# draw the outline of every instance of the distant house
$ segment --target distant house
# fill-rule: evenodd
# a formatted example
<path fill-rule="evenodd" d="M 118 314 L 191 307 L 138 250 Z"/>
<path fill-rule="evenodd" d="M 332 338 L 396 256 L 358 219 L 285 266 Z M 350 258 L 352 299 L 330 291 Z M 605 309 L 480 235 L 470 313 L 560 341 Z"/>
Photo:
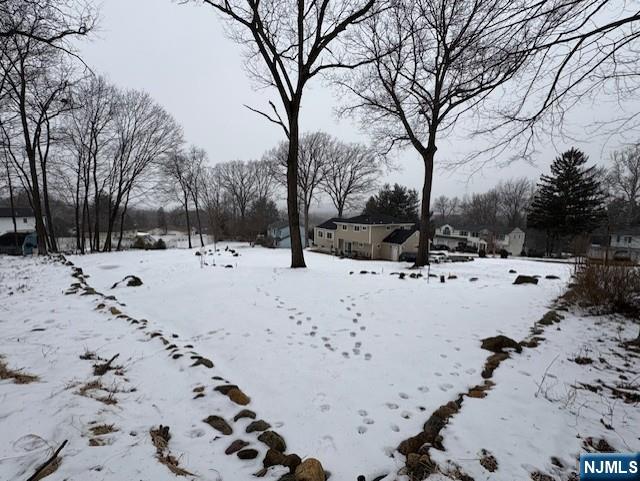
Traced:
<path fill-rule="evenodd" d="M 494 251 L 506 250 L 512 255 L 519 255 L 523 252 L 526 234 L 521 228 L 507 229 L 499 229 L 495 232 L 488 228 L 481 226 L 464 226 L 456 228 L 450 224 L 446 224 L 436 228 L 435 234 L 433 240 L 433 245 L 437 246 L 442 245 L 446 246 L 450 249 L 455 249 L 467 247 L 471 247 L 479 251 L 496 250 Z"/>
<path fill-rule="evenodd" d="M 616 261 L 628 261 L 640 263 L 640 226 L 632 227 L 618 230 L 611 234 L 608 239 L 609 247 L 605 245 L 592 245 L 589 254 L 589 258 L 604 260 L 605 258 Z"/>
<path fill-rule="evenodd" d="M 267 231 L 267 242 L 271 247 L 280 248 L 291 248 L 291 237 L 288 223 L 286 224 L 280 224 L 269 227 Z M 305 227 L 300 224 L 300 235 L 303 242 L 305 237 Z"/>
<path fill-rule="evenodd" d="M 463 247 L 472 247 L 480 251 L 487 251 L 487 241 L 483 238 L 489 234 L 489 230 L 478 227 L 468 227 L 456 228 L 448 223 L 436 228 L 432 243 L 435 246 L 446 246 L 450 249 L 455 249 Z"/>
<path fill-rule="evenodd" d="M 29 208 L 15 208 L 15 212 L 16 228 L 17 232 L 31 232 L 36 229 L 34 212 Z M 0 235 L 9 232 L 14 232 L 14 227 L 12 215 L 12 208 L 0 208 Z"/>
<path fill-rule="evenodd" d="M 320 251 L 343 256 L 370 259 L 380 259 L 397 261 L 403 253 L 417 253 L 419 233 L 414 223 L 402 221 L 386 215 L 360 215 L 352 218 L 332 218 L 315 227 L 313 247 Z"/>

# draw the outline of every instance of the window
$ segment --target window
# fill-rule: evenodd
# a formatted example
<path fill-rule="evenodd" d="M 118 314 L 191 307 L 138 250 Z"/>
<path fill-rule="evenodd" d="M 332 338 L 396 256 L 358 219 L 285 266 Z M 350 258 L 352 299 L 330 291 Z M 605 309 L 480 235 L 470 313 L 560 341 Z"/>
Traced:
<path fill-rule="evenodd" d="M 479 237 L 479 233 L 477 232 L 472 232 L 471 235 L 472 237 L 477 238 Z"/>
<path fill-rule="evenodd" d="M 367 226 L 362 226 L 362 230 L 365 231 L 367 230 Z"/>
<path fill-rule="evenodd" d="M 347 230 L 347 225 L 342 225 L 342 230 Z"/>
<path fill-rule="evenodd" d="M 466 231 L 460 231 L 460 235 L 466 237 L 468 236 L 468 232 Z"/>
<path fill-rule="evenodd" d="M 24 224 L 28 223 L 28 219 L 27 218 L 23 218 L 23 222 Z"/>
<path fill-rule="evenodd" d="M 621 239 L 621 236 L 618 235 L 616 241 L 618 243 L 620 243 Z"/>
<path fill-rule="evenodd" d="M 451 234 L 450 228 L 449 227 L 445 227 L 443 230 L 443 234 L 448 236 L 449 235 Z"/>
<path fill-rule="evenodd" d="M 627 236 L 626 238 L 626 242 L 629 244 L 631 244 L 632 240 L 632 237 L 631 236 Z"/>
<path fill-rule="evenodd" d="M 328 232 L 326 237 L 328 238 L 326 239 L 332 239 L 333 236 L 331 232 Z"/>
<path fill-rule="evenodd" d="M 386 230 L 390 230 L 390 226 L 386 226 Z"/>
<path fill-rule="evenodd" d="M 324 237 L 324 233 L 322 231 L 318 231 L 318 236 L 319 238 L 323 238 Z"/>
<path fill-rule="evenodd" d="M 354 231 L 358 231 L 360 230 L 360 226 L 356 225 L 355 227 L 354 225 Z"/>

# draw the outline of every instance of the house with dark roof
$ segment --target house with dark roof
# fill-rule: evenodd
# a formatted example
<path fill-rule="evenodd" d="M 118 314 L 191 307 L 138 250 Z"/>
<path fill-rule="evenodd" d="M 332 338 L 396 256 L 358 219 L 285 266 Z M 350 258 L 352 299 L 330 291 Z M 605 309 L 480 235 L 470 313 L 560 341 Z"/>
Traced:
<path fill-rule="evenodd" d="M 617 261 L 630 261 L 636 263 L 640 263 L 640 225 L 636 226 L 630 226 L 617 229 L 609 234 L 608 238 L 606 237 L 598 244 L 592 243 L 591 247 L 588 253 L 589 257 L 593 259 L 605 260 L 605 259 Z"/>
<path fill-rule="evenodd" d="M 15 215 L 16 229 L 17 232 L 30 232 L 35 231 L 35 217 L 31 208 L 26 208 L 18 207 L 13 210 L 7 207 L 0 207 L 0 235 L 10 232 L 14 232 L 13 216 Z"/>
<path fill-rule="evenodd" d="M 417 253 L 419 232 L 414 223 L 402 221 L 386 215 L 375 214 L 377 215 L 361 215 L 345 219 L 337 218 L 330 219 L 315 227 L 313 247 L 320 251 L 342 256 L 369 259 L 380 259 L 397 261 L 403 253 Z"/>

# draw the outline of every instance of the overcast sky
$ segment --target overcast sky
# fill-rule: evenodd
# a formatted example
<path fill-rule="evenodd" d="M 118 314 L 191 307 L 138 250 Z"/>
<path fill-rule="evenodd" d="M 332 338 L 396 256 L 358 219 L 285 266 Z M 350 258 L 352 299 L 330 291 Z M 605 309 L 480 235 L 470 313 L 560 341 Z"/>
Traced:
<path fill-rule="evenodd" d="M 259 159 L 264 151 L 283 140 L 283 133 L 278 127 L 245 108 L 244 103 L 263 109 L 269 99 L 277 100 L 275 93 L 267 90 L 255 90 L 244 68 L 240 49 L 224 35 L 223 22 L 212 8 L 197 4 L 181 5 L 169 0 L 105 0 L 101 8 L 100 30 L 91 42 L 81 45 L 83 59 L 98 73 L 104 74 L 119 87 L 146 90 L 184 126 L 186 140 L 206 149 L 212 162 Z M 609 151 L 617 146 L 616 139 L 611 139 L 602 154 L 603 139 L 575 142 L 558 138 L 548 138 L 541 142 L 543 148 L 536 157 L 536 166 L 519 161 L 505 168 L 489 167 L 469 177 L 468 171 L 436 172 L 434 183 L 434 195 L 446 194 L 450 196 L 486 190 L 502 179 L 523 176 L 535 179 L 546 170 L 557 151 L 575 145 L 585 151 L 593 162 L 606 164 Z M 322 130 L 348 141 L 369 141 L 365 133 L 360 131 L 355 121 L 337 120 L 334 112 L 337 102 L 334 91 L 315 78 L 303 100 L 301 122 L 304 130 Z M 408 150 L 398 154 L 396 162 L 400 169 L 388 174 L 388 182 L 399 182 L 418 189 L 422 186 L 423 171 L 422 162 L 413 151 Z M 454 158 L 470 151 L 472 142 L 463 140 L 441 144 L 438 154 L 442 158 Z M 580 122 L 602 117 L 604 111 L 610 108 L 587 106 L 572 115 L 575 131 L 581 132 Z"/>

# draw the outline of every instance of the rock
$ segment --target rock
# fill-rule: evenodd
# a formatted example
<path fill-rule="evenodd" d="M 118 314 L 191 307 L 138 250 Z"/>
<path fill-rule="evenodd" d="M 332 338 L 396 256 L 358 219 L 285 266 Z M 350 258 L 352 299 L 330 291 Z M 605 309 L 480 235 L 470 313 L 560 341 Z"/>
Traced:
<path fill-rule="evenodd" d="M 246 405 L 250 403 L 250 398 L 242 391 L 238 388 L 233 388 L 228 391 L 227 396 L 235 403 L 239 405 Z"/>
<path fill-rule="evenodd" d="M 478 278 L 477 277 L 473 277 L 469 279 L 470 282 L 474 282 L 478 281 Z"/>
<path fill-rule="evenodd" d="M 510 269 L 509 272 L 511 274 L 516 274 L 517 272 L 516 270 L 512 269 Z"/>
<path fill-rule="evenodd" d="M 452 280 L 457 279 L 457 276 L 453 274 L 449 274 L 448 279 Z"/>
<path fill-rule="evenodd" d="M 238 385 L 226 384 L 225 385 L 221 385 L 214 388 L 215 391 L 219 392 L 224 395 L 228 395 L 229 391 L 233 389 L 238 389 Z"/>
<path fill-rule="evenodd" d="M 512 284 L 516 285 L 527 284 L 532 284 L 536 285 L 538 284 L 538 280 L 535 276 L 518 275 Z"/>
<path fill-rule="evenodd" d="M 286 474 L 285 474 L 277 480 L 280 481 L 296 481 L 295 475 L 288 473 Z"/>
<path fill-rule="evenodd" d="M 495 353 L 501 353 L 505 349 L 515 349 L 519 354 L 522 350 L 522 346 L 518 343 L 512 339 L 506 336 L 502 335 L 498 335 L 498 336 L 486 338 L 482 340 L 481 348 Z"/>
<path fill-rule="evenodd" d="M 480 455 L 480 459 L 479 461 L 482 467 L 484 467 L 487 471 L 491 472 L 495 472 L 498 468 L 498 463 L 496 458 L 488 451 L 482 448 Z"/>
<path fill-rule="evenodd" d="M 546 274 L 545 279 L 552 280 L 559 280 L 560 278 L 559 276 L 553 275 L 547 275 Z"/>
<path fill-rule="evenodd" d="M 553 324 L 554 322 L 557 323 L 561 321 L 564 317 L 554 310 L 550 310 L 538 321 L 539 323 L 540 324 L 548 326 Z"/>
<path fill-rule="evenodd" d="M 285 466 L 289 468 L 291 473 L 294 473 L 297 468 L 301 463 L 302 461 L 300 457 L 298 455 L 294 454 L 290 454 L 286 456 L 285 457 L 284 461 L 282 464 Z"/>
<path fill-rule="evenodd" d="M 255 459 L 258 455 L 258 451 L 254 449 L 244 449 L 237 452 L 237 457 L 240 459 L 244 460 L 248 460 Z"/>
<path fill-rule="evenodd" d="M 487 379 L 491 378 L 493 373 L 498 366 L 501 362 L 509 357 L 509 353 L 499 352 L 490 356 L 485 363 L 485 365 L 481 375 L 483 379 Z"/>
<path fill-rule="evenodd" d="M 271 426 L 270 424 L 263 420 L 259 420 L 252 422 L 247 426 L 246 431 L 248 433 L 255 432 L 257 431 L 262 432 L 267 430 L 272 427 Z"/>
<path fill-rule="evenodd" d="M 199 356 L 198 356 L 195 361 L 191 366 L 191 367 L 195 367 L 201 365 L 202 365 L 210 369 L 214 367 L 214 365 L 212 361 L 206 358 Z"/>
<path fill-rule="evenodd" d="M 273 449 L 269 449 L 266 454 L 263 460 L 263 466 L 266 468 L 273 466 L 280 465 L 284 465 L 285 460 L 286 456 L 282 453 Z"/>
<path fill-rule="evenodd" d="M 249 442 L 239 439 L 238 439 L 234 441 L 233 441 L 225 451 L 225 454 L 230 455 L 231 455 L 239 451 L 245 447 L 249 445 Z"/>
<path fill-rule="evenodd" d="M 225 435 L 230 435 L 233 431 L 231 427 L 221 416 L 211 415 L 204 419 L 203 422 L 207 423 L 213 428 Z"/>
<path fill-rule="evenodd" d="M 312 458 L 308 458 L 301 462 L 301 463 L 295 470 L 295 481 L 325 481 L 325 474 L 321 464 L 317 459 Z"/>
<path fill-rule="evenodd" d="M 117 287 L 121 284 L 124 284 L 129 287 L 135 287 L 143 285 L 143 284 L 142 280 L 138 277 L 134 275 L 128 275 L 122 279 L 122 281 L 117 282 L 112 285 L 111 289 L 115 289 Z"/>
<path fill-rule="evenodd" d="M 429 440 L 427 439 L 428 435 L 424 432 L 422 432 L 417 435 L 402 441 L 398 447 L 398 451 L 403 455 L 407 456 L 411 453 L 415 453 Z"/>
<path fill-rule="evenodd" d="M 284 452 L 286 451 L 286 443 L 284 439 L 277 433 L 273 431 L 264 431 L 257 439 L 262 442 L 269 447 L 277 451 Z"/>
<path fill-rule="evenodd" d="M 240 419 L 245 418 L 255 419 L 256 417 L 256 413 L 250 410 L 246 409 L 244 409 L 234 416 L 234 422 L 236 422 Z"/>

